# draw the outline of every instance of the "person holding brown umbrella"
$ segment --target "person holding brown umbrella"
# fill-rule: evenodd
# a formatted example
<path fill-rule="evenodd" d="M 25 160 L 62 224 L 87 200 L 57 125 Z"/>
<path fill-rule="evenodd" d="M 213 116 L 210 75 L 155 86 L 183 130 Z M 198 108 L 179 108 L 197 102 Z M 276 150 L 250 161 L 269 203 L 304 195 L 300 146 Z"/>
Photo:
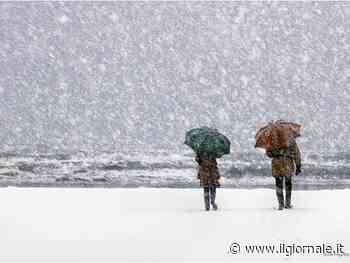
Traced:
<path fill-rule="evenodd" d="M 296 138 L 300 136 L 301 125 L 289 122 L 281 121 L 276 121 L 269 124 L 258 131 L 256 135 L 256 148 L 264 148 L 268 157 L 272 158 L 272 175 L 275 179 L 276 189 L 276 193 L 279 205 L 278 210 L 288 209 L 292 208 L 291 200 L 292 184 L 292 176 L 300 174 L 301 170 L 301 156 L 299 148 L 296 142 Z M 286 186 L 286 197 L 284 201 L 283 186 L 284 181 Z"/>

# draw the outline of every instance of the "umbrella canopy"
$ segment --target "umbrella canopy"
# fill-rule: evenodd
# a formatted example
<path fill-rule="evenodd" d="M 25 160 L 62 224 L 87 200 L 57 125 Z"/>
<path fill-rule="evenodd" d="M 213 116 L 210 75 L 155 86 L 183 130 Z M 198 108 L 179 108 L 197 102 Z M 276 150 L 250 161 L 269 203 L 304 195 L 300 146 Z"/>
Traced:
<path fill-rule="evenodd" d="M 278 121 L 269 123 L 268 125 L 260 129 L 257 133 L 255 137 L 256 141 L 255 148 L 262 148 L 269 151 L 277 149 L 281 149 L 289 147 L 291 142 L 295 140 L 295 138 L 301 136 L 301 125 L 299 124 L 280 120 Z"/>
<path fill-rule="evenodd" d="M 203 127 L 199 128 L 193 129 L 186 133 L 185 144 L 194 150 L 197 154 L 202 155 L 204 154 L 210 157 L 215 158 L 219 158 L 226 154 L 230 154 L 230 142 L 228 138 L 220 133 L 215 129 L 207 127 Z"/>

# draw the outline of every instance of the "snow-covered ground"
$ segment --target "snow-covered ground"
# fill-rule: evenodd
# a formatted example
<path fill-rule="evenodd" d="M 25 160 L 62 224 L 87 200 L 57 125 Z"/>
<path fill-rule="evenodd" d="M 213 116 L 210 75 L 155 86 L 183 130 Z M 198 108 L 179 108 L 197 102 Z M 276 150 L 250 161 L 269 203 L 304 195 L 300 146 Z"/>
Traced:
<path fill-rule="evenodd" d="M 244 245 L 277 245 L 281 243 L 287 245 L 331 245 L 342 244 L 345 252 L 350 252 L 350 210 L 346 201 L 350 198 L 350 190 L 295 191 L 292 196 L 296 209 L 279 211 L 272 208 L 277 205 L 274 191 L 269 189 L 244 190 L 238 189 L 218 189 L 218 197 L 219 211 L 203 212 L 202 194 L 201 189 L 160 189 L 145 188 L 132 189 L 22 188 L 1 188 L 0 193 L 0 261 L 45 261 L 52 260 L 61 261 L 146 260 L 150 261 L 187 260 L 221 260 L 230 261 L 250 259 L 300 259 L 304 260 L 349 261 L 347 256 L 300 255 L 287 256 L 283 254 L 247 255 Z M 233 241 L 241 245 L 241 252 L 236 255 L 228 254 L 229 248 Z"/>

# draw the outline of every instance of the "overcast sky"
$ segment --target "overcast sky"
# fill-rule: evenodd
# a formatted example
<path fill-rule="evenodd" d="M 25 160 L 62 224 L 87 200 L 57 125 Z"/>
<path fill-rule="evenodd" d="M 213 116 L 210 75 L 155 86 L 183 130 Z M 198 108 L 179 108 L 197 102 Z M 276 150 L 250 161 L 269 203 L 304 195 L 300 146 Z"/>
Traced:
<path fill-rule="evenodd" d="M 285 119 L 301 123 L 304 127 L 301 149 L 312 151 L 347 151 L 350 141 L 350 3 L 342 2 L 297 3 L 291 2 L 223 2 L 188 2 L 131 2 L 92 3 L 74 2 L 1 3 L 0 7 L 0 141 L 1 151 L 26 149 L 44 151 L 64 149 L 98 151 L 103 150 L 166 149 L 172 151 L 183 149 L 184 133 L 190 128 L 206 125 L 218 128 L 232 140 L 232 151 L 254 151 L 254 135 L 258 128 L 273 119 Z"/>

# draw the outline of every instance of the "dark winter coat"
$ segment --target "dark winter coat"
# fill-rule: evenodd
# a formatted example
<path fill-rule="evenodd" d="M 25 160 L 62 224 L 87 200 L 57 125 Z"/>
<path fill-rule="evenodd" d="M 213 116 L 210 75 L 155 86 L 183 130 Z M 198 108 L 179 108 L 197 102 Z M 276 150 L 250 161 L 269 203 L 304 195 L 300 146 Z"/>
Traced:
<path fill-rule="evenodd" d="M 276 177 L 279 176 L 291 176 L 295 174 L 298 169 L 300 172 L 301 166 L 301 156 L 300 151 L 295 141 L 292 145 L 287 148 L 283 149 L 268 151 L 266 153 L 268 157 L 272 158 L 272 176 Z"/>
<path fill-rule="evenodd" d="M 200 186 L 205 187 L 214 186 L 219 187 L 220 185 L 219 181 L 220 177 L 219 171 L 217 166 L 217 162 L 216 159 L 203 158 L 203 157 L 198 156 L 197 155 L 196 160 L 199 165 L 197 178 L 200 180 Z"/>

